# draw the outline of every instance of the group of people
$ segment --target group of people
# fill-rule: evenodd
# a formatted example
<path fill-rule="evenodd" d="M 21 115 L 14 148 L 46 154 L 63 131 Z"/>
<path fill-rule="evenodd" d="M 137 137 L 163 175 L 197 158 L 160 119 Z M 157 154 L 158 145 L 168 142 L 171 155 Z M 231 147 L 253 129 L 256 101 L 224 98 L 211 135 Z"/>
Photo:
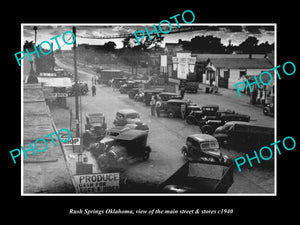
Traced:
<path fill-rule="evenodd" d="M 156 114 L 159 118 L 160 114 L 160 112 L 162 107 L 162 103 L 161 98 L 157 95 L 152 95 L 150 103 L 151 109 L 151 115 L 154 116 L 155 116 L 155 111 L 156 113 Z"/>

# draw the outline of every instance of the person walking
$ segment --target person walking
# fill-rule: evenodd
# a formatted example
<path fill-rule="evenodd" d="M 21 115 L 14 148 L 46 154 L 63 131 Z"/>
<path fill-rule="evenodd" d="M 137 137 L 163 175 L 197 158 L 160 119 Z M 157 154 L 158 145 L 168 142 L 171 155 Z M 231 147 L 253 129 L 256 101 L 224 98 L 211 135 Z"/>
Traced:
<path fill-rule="evenodd" d="M 185 93 L 186 89 L 183 85 L 183 87 L 181 87 L 180 92 L 181 97 L 183 100 Z"/>
<path fill-rule="evenodd" d="M 151 115 L 154 116 L 155 116 L 155 106 L 156 102 L 155 97 L 156 96 L 152 95 L 150 103 L 151 109 Z"/>
<path fill-rule="evenodd" d="M 185 117 L 186 105 L 186 103 L 185 105 L 184 103 L 180 105 L 181 109 L 180 107 L 181 111 L 181 116 L 184 121 Z"/>
<path fill-rule="evenodd" d="M 159 98 L 157 98 L 157 100 L 155 104 L 155 108 L 157 116 L 158 117 L 160 117 L 160 112 L 162 104 L 161 99 Z"/>
<path fill-rule="evenodd" d="M 92 96 L 95 96 L 96 94 L 96 88 L 94 84 L 92 87 Z"/>

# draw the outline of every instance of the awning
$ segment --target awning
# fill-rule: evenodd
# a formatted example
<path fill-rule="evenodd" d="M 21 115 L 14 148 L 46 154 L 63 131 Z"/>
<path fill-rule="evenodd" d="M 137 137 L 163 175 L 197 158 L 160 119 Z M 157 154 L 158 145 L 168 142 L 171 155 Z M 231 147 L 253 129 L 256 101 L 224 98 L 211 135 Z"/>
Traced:
<path fill-rule="evenodd" d="M 42 83 L 44 87 L 72 87 L 71 77 L 37 77 L 40 84 L 41 83 Z"/>

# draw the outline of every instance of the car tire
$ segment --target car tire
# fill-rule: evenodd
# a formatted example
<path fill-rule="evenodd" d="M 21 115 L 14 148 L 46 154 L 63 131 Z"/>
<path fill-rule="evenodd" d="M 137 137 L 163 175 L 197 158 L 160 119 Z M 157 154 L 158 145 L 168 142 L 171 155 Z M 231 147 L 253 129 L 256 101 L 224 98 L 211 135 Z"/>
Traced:
<path fill-rule="evenodd" d="M 263 110 L 264 115 L 268 115 L 268 111 L 265 107 Z"/>
<path fill-rule="evenodd" d="M 188 156 L 187 147 L 185 146 L 183 146 L 181 150 L 182 153 L 185 160 L 187 161 L 188 160 Z"/>
<path fill-rule="evenodd" d="M 208 125 L 203 125 L 205 126 L 202 126 L 201 130 L 203 134 L 210 134 L 210 136 L 213 132 L 213 128 L 212 127 Z"/>
<path fill-rule="evenodd" d="M 150 155 L 151 149 L 148 145 L 145 149 L 143 157 L 142 156 L 143 161 L 147 161 L 148 160 Z"/>
<path fill-rule="evenodd" d="M 168 117 L 171 119 L 173 119 L 175 116 L 173 111 L 169 111 L 168 113 Z"/>

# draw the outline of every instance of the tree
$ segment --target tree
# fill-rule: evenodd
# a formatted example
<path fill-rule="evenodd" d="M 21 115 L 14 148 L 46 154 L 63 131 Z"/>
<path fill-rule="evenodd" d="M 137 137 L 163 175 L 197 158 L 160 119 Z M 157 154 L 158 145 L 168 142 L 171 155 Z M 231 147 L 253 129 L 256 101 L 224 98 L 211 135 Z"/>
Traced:
<path fill-rule="evenodd" d="M 188 41 L 182 42 L 183 46 L 184 49 L 187 50 L 191 51 L 194 53 L 223 53 L 225 52 L 225 48 L 221 42 L 221 39 L 213 36 L 211 35 L 206 36 L 202 35 L 203 36 L 197 36 L 191 39 L 191 40 L 189 43 Z"/>
<path fill-rule="evenodd" d="M 32 40 L 31 42 L 30 40 L 30 42 L 26 40 L 23 46 L 23 51 L 25 51 L 25 49 L 32 49 L 34 45 Z"/>
<path fill-rule="evenodd" d="M 244 53 L 255 53 L 257 52 L 257 48 L 258 40 L 256 37 L 252 36 L 249 37 L 243 42 L 238 46 L 238 49 Z"/>

